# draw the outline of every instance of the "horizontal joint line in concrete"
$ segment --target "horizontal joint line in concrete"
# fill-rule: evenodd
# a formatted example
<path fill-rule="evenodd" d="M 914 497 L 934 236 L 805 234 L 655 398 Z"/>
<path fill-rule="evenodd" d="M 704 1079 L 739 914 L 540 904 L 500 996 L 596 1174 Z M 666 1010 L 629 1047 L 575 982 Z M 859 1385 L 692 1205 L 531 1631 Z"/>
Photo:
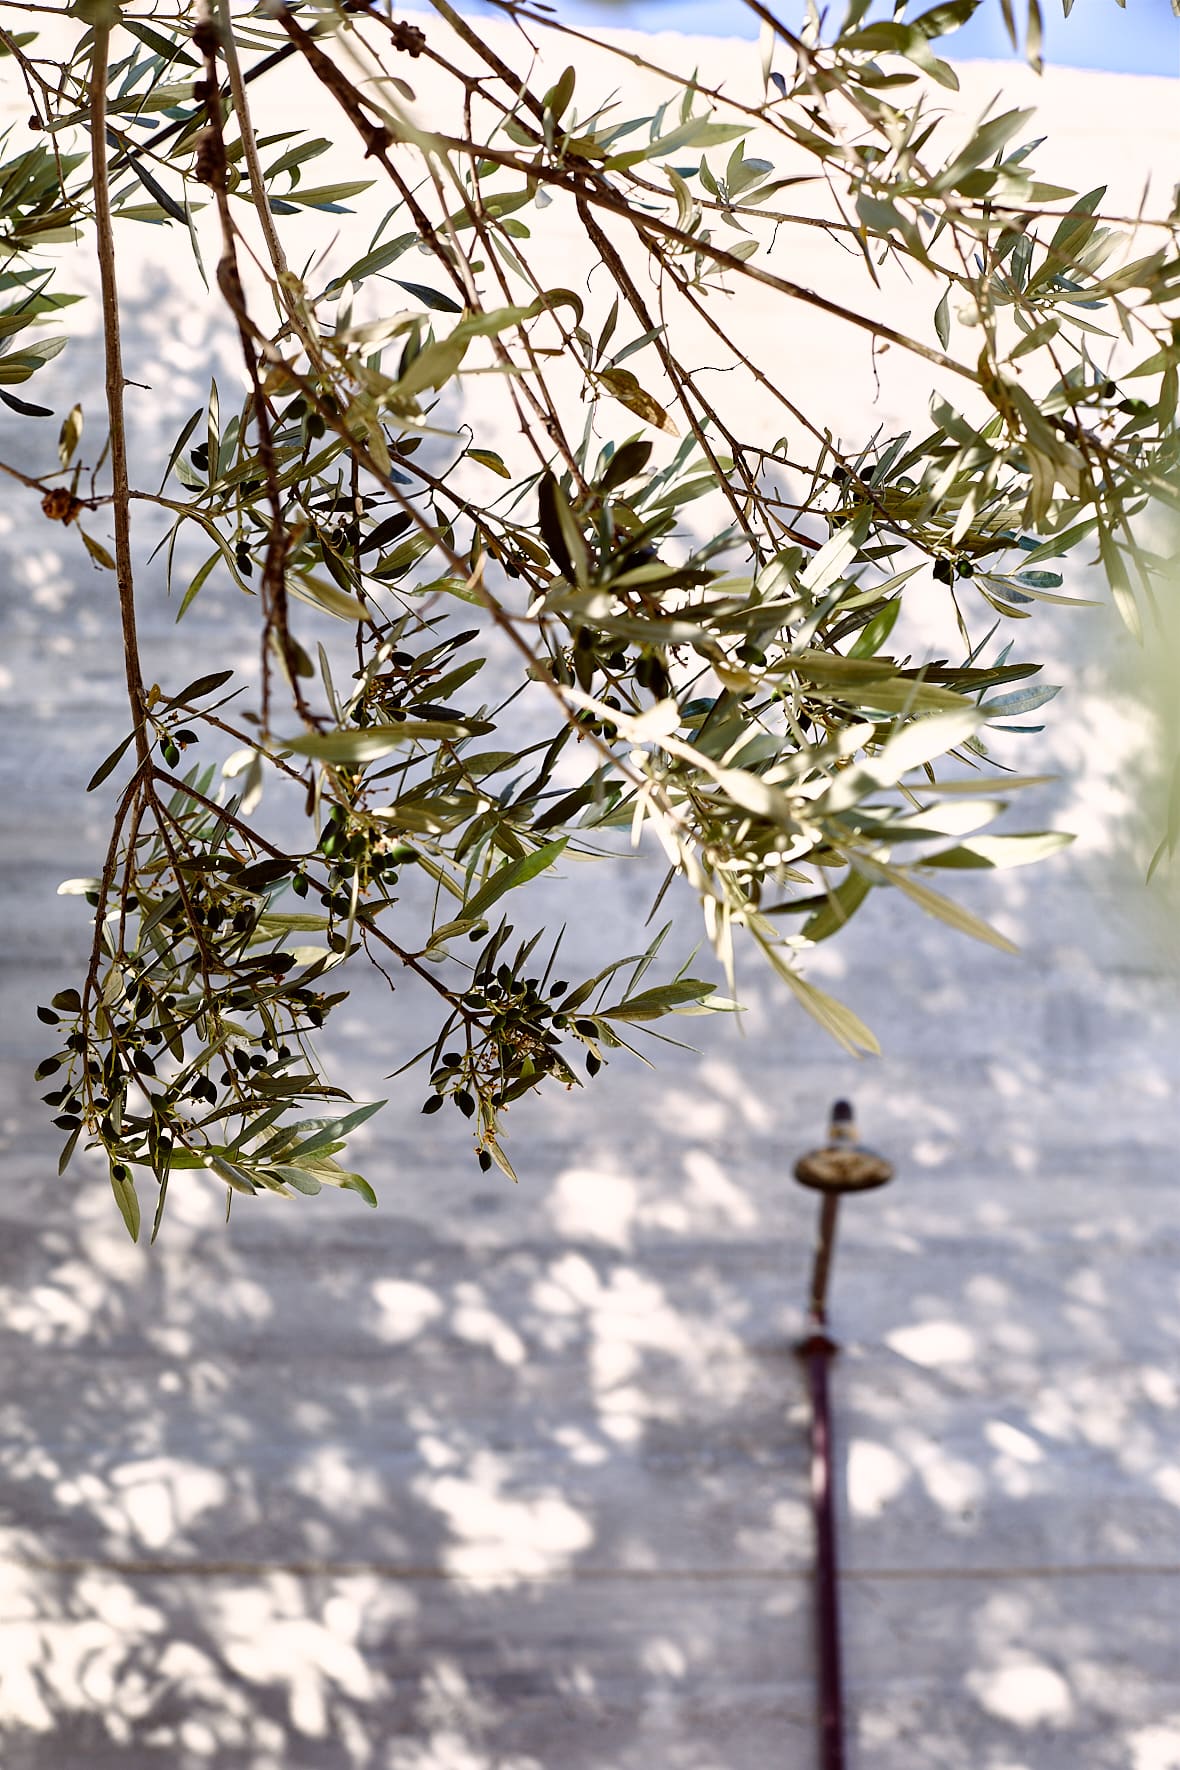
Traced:
<path fill-rule="evenodd" d="M 299 1561 L 195 1560 L 191 1562 L 132 1557 L 92 1557 L 60 1558 L 1 1556 L 0 1564 L 30 1572 L 64 1575 L 101 1571 L 130 1576 L 167 1577 L 258 1577 L 273 1573 L 308 1578 L 344 1578 L 371 1575 L 392 1581 L 446 1584 L 474 1588 L 507 1584 L 555 1585 L 564 1583 L 623 1582 L 671 1583 L 737 1581 L 795 1583 L 812 1580 L 812 1568 L 637 1568 L 573 1567 L 549 1573 L 501 1567 L 473 1576 L 441 1568 L 374 1561 Z M 1094 1563 L 1065 1566 L 1046 1565 L 842 1568 L 839 1575 L 845 1582 L 1000 1581 L 1146 1576 L 1173 1577 L 1180 1575 L 1180 1563 Z"/>

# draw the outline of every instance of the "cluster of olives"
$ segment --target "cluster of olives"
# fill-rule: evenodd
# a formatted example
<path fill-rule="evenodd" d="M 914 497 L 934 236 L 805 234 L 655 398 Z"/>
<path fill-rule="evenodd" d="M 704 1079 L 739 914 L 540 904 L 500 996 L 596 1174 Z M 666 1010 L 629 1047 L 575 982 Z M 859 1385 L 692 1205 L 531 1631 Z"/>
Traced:
<path fill-rule="evenodd" d="M 328 878 L 319 895 L 321 904 L 333 915 L 349 916 L 352 912 L 354 880 L 358 879 L 361 893 L 376 886 L 386 897 L 399 881 L 399 868 L 417 861 L 416 851 L 405 842 L 392 842 L 382 833 L 376 833 L 337 802 L 330 809 L 317 845 L 317 851 L 328 864 Z M 307 874 L 301 868 L 292 875 L 291 887 L 296 896 L 306 897 L 312 885 Z M 342 937 L 333 935 L 328 939 L 334 950 L 342 950 Z"/>
<path fill-rule="evenodd" d="M 175 768 L 180 764 L 182 751 L 197 741 L 197 734 L 189 728 L 181 727 L 163 731 L 160 737 L 158 747 L 163 760 L 169 768 Z"/>
<path fill-rule="evenodd" d="M 328 1010 L 344 997 L 317 992 L 312 976 L 286 981 L 299 962 L 287 951 L 246 952 L 266 902 L 261 890 L 285 874 L 287 862 L 266 860 L 240 869 L 224 855 L 215 860 L 231 877 L 219 876 L 206 855 L 207 872 L 188 878 L 183 896 L 177 882 L 155 881 L 153 889 L 163 893 L 151 910 L 152 927 L 172 937 L 167 953 L 134 950 L 120 960 L 120 989 L 112 994 L 109 977 L 83 1022 L 81 997 L 76 989 L 63 990 L 37 1012 L 44 1025 L 60 1029 L 61 1047 L 38 1064 L 36 1080 L 65 1075 L 43 1098 L 58 1111 L 54 1123 L 69 1135 L 62 1166 L 83 1128 L 97 1135 L 114 1159 L 143 1160 L 145 1151 L 181 1132 L 198 1106 L 243 1115 L 273 1105 L 273 1078 L 298 1058 L 292 1045 L 299 1034 L 322 1025 Z M 202 1048 L 216 1042 L 219 1026 L 230 1036 L 195 1066 L 184 1046 L 194 1030 Z M 265 1073 L 272 1090 L 262 1098 L 251 1081 Z M 144 913 L 143 904 L 130 892 L 124 900 L 125 911 Z M 224 974 L 211 999 L 207 980 L 213 971 Z M 98 893 L 90 890 L 87 900 L 97 908 Z"/>
<path fill-rule="evenodd" d="M 636 647 L 634 654 L 614 638 L 580 625 L 574 632 L 572 644 L 553 660 L 553 674 L 560 683 L 575 684 L 587 693 L 593 692 L 596 677 L 604 676 L 612 687 L 625 677 L 658 700 L 670 695 L 672 686 L 665 656 L 661 648 L 650 646 Z M 609 733 L 614 730 L 589 710 L 582 710 L 575 722 L 596 734 Z M 602 696 L 603 705 L 618 711 L 622 704 L 617 694 L 609 691 Z"/>
<path fill-rule="evenodd" d="M 933 576 L 935 580 L 949 586 L 958 578 L 969 579 L 974 575 L 974 566 L 969 557 L 959 556 L 953 560 L 946 558 L 938 558 L 933 565 Z"/>
<path fill-rule="evenodd" d="M 482 1104 L 482 1124 L 494 1124 L 496 1114 L 550 1075 L 571 1087 L 578 1080 L 561 1050 L 562 1036 L 571 1032 L 587 1046 L 586 1070 L 593 1077 L 603 1063 L 596 1044 L 603 1034 L 596 1020 L 565 1011 L 561 1002 L 571 987 L 565 980 L 550 982 L 517 975 L 508 963 L 478 969 L 462 999 L 468 1031 L 467 1052 L 446 1051 L 440 1056 L 430 1078 L 432 1091 L 421 1109 L 426 1114 L 436 1113 L 449 1100 L 464 1117 L 471 1118 Z M 485 1170 L 493 1159 L 481 1148 L 478 1161 Z"/>

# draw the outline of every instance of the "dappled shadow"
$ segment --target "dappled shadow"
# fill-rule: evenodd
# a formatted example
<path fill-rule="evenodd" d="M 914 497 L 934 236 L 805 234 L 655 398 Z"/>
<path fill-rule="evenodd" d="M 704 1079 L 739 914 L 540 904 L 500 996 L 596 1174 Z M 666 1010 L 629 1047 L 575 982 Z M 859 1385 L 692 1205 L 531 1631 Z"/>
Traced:
<path fill-rule="evenodd" d="M 236 1210 L 227 1232 L 211 1193 L 182 1189 L 156 1250 L 131 1249 L 95 1176 L 52 1189 L 41 1131 L 19 1092 L 5 1101 L 4 1687 L 5 1764 L 390 1765 L 400 1770 L 621 1765 L 756 1766 L 782 1747 L 806 1763 L 812 1722 L 804 1406 L 794 1355 L 812 1206 L 784 1177 L 841 1068 L 792 1030 L 777 1049 L 711 1034 L 704 1057 L 672 1057 L 673 1111 L 654 1110 L 651 1083 L 617 1065 L 593 1096 L 533 1107 L 515 1135 L 531 1152 L 520 1189 L 476 1175 L 457 1132 L 421 1138 L 414 1088 L 361 1134 L 383 1209 L 336 1197 Z M 1172 1159 L 1149 1120 L 1120 1120 L 1039 1049 L 1022 1090 L 965 1086 L 954 1053 L 895 1056 L 858 1074 L 862 1119 L 903 1168 L 893 1189 L 845 1207 L 834 1304 L 845 1352 L 833 1371 L 842 1473 L 849 1699 L 864 1764 L 1103 1766 L 1167 1770 L 1176 1708 L 1172 1647 L 1180 1517 L 1176 1456 L 1180 1322 L 1166 1194 Z M 360 1095 L 376 1087 L 380 997 L 361 991 L 340 1044 Z"/>
<path fill-rule="evenodd" d="M 748 1691 L 753 1712 L 787 1727 L 807 1724 L 805 1635 L 798 1626 L 806 1537 L 776 1530 L 772 1506 L 801 1479 L 800 1438 L 783 1405 L 794 1383 L 788 1347 L 747 1345 L 741 1292 L 699 1242 L 664 1263 L 546 1234 L 522 1192 L 515 1226 L 489 1238 L 486 1196 L 432 1227 L 424 1197 L 402 1216 L 388 1159 L 372 1163 L 390 1206 L 370 1225 L 333 1199 L 323 1213 L 266 1213 L 223 1234 L 212 1198 L 184 1196 L 154 1253 L 123 1245 L 97 1184 L 49 1199 L 16 1102 L 5 1102 L 6 1143 L 24 1207 L 5 1238 L 7 1365 L 3 1507 L 6 1762 L 125 1761 L 336 1764 L 620 1763 L 666 1739 L 671 1762 L 698 1763 Z"/>
<path fill-rule="evenodd" d="M 900 1164 L 895 1187 L 845 1210 L 834 1302 L 845 1353 L 833 1373 L 842 1485 L 849 1708 L 865 1767 L 1173 1770 L 1180 1709 L 1171 1649 L 1180 1540 L 1173 1212 L 1176 987 L 1146 964 L 1150 930 L 1111 904 L 1110 870 L 1136 806 L 1111 800 L 1077 852 L 1043 871 L 966 882 L 972 903 L 1032 949 L 1020 963 L 874 901 L 816 969 L 877 1027 L 888 1055 L 870 1066 L 844 1060 L 751 974 L 745 1026 L 690 1023 L 701 1053 L 663 1052 L 659 1083 L 621 1059 L 587 1092 L 513 1109 L 521 1188 L 476 1173 L 461 1128 L 419 1119 L 420 1080 L 406 1077 L 357 1145 L 383 1201 L 375 1217 L 352 1197 L 238 1205 L 228 1230 L 203 1179 L 178 1184 L 156 1249 L 132 1249 L 93 1168 L 52 1181 L 55 1153 L 30 1084 L 32 1010 L 82 957 L 75 906 L 44 901 L 59 876 L 85 869 L 96 840 L 71 810 L 94 753 L 122 735 L 113 658 L 104 688 L 71 676 L 88 579 L 68 599 L 10 611 L 14 947 L 4 992 L 3 1462 L 0 1501 L 5 1766 L 369 1767 L 399 1770 L 732 1769 L 809 1761 L 813 1728 L 805 1410 L 794 1355 L 813 1206 L 787 1179 L 793 1156 L 819 1135 L 832 1094 L 853 1092 L 867 1133 Z M 334 1053 L 357 1098 L 380 1098 L 417 1022 L 418 998 L 361 984 L 333 1033 Z M 572 876 L 571 959 L 592 961 L 606 928 L 639 925 L 654 875 L 639 861 L 607 893 Z M 250 654 L 250 606 L 224 597 L 208 604 Z"/>

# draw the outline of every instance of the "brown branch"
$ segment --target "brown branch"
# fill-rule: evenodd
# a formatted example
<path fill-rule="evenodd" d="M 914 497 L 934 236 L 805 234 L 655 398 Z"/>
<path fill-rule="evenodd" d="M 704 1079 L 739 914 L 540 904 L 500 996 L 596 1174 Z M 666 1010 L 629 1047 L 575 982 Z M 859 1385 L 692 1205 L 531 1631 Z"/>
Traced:
<path fill-rule="evenodd" d="M 760 553 L 758 541 L 722 468 L 690 401 L 690 385 L 679 364 L 665 342 L 660 329 L 653 326 L 652 318 L 620 254 L 589 210 L 584 193 L 579 192 L 576 201 L 577 211 L 584 228 L 645 332 L 653 332 L 656 351 L 672 384 L 687 422 L 699 447 L 712 468 L 719 487 L 734 513 L 756 560 Z M 710 408 L 706 408 L 709 415 L 715 417 Z"/>
<path fill-rule="evenodd" d="M 225 806 L 219 805 L 191 785 L 161 770 L 156 777 L 163 783 L 178 790 L 213 814 L 270 857 L 305 868 L 315 857 L 290 855 L 267 840 L 232 814 Z M 431 970 L 382 930 L 374 920 L 365 917 L 361 927 L 397 957 L 400 962 L 420 976 L 455 1008 L 461 1010 L 461 1001 Z"/>
<path fill-rule="evenodd" d="M 263 387 L 236 251 L 236 229 L 229 210 L 226 153 L 217 60 L 221 40 L 211 0 L 197 0 L 197 20 L 192 39 L 204 62 L 207 124 L 198 151 L 197 177 L 213 190 L 221 229 L 222 249 L 216 272 L 218 286 L 234 318 L 252 393 L 259 452 L 270 509 L 269 531 L 260 584 L 264 617 L 261 650 L 263 732 L 270 732 L 270 646 L 276 643 L 297 709 L 306 724 L 316 725 L 299 684 L 298 655 L 289 630 L 285 568 L 291 540 L 284 522 L 269 403 Z"/>
<path fill-rule="evenodd" d="M 148 769 L 150 750 L 147 728 L 146 697 L 138 648 L 130 523 L 130 492 L 124 402 L 125 380 L 122 361 L 120 317 L 106 153 L 106 91 L 110 35 L 108 27 L 95 27 L 90 86 L 90 132 L 97 253 L 99 262 L 105 358 L 105 384 L 113 491 L 112 513 L 114 530 L 117 590 L 122 634 L 126 688 L 133 724 L 136 751 L 141 771 Z"/>

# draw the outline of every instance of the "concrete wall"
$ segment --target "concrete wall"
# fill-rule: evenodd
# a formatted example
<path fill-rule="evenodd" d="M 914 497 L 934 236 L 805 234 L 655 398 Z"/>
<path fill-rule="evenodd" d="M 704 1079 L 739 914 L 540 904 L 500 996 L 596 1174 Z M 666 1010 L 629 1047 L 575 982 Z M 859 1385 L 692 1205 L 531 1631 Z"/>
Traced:
<path fill-rule="evenodd" d="M 202 1182 L 174 1186 L 167 1228 L 154 1250 L 129 1245 L 94 1163 L 53 1179 L 57 1143 L 29 1077 L 41 1049 L 31 1007 L 77 974 L 87 933 L 55 882 L 95 865 L 105 808 L 80 796 L 91 766 L 125 729 L 106 579 L 16 491 L 4 493 L 0 671 L 5 729 L 0 1233 L 0 1725 L 7 1770 L 759 1770 L 814 1762 L 805 1405 L 795 1357 L 813 1207 L 786 1177 L 840 1092 L 855 1096 L 865 1134 L 898 1162 L 896 1185 L 847 1209 L 835 1280 L 836 1395 L 853 1765 L 861 1770 L 1176 1770 L 1180 1763 L 1180 1294 L 1176 1286 L 1177 940 L 1168 891 L 1139 884 L 1153 835 L 1139 789 L 1158 772 L 1159 728 L 1131 650 L 1107 609 L 1034 617 L 1060 696 L 1048 713 L 1060 784 L 1043 792 L 1042 817 L 1080 831 L 1076 846 L 1042 869 L 968 881 L 963 895 L 1025 949 L 1014 961 L 882 900 L 814 968 L 878 1030 L 886 1056 L 860 1065 L 842 1057 L 748 966 L 746 1023 L 691 1021 L 698 1051 L 661 1053 L 662 1089 L 622 1059 L 584 1095 L 528 1103 L 513 1113 L 522 1185 L 477 1175 L 460 1132 L 417 1116 L 421 1079 L 384 1080 L 411 1047 L 415 999 L 362 980 L 331 1041 L 357 1098 L 393 1098 L 357 1140 L 383 1202 L 373 1216 L 353 1197 L 237 1205 L 229 1228 Z M 128 289 L 141 458 L 203 397 L 207 348 L 232 360 L 189 267 L 146 242 Z M 1180 136 L 1165 83 L 1062 73 L 1035 88 L 1072 181 L 1175 179 Z M 157 583 L 142 610 L 151 671 L 169 681 L 229 634 L 246 669 L 256 653 L 253 605 L 212 586 L 178 631 Z M 642 921 L 660 862 L 639 860 L 610 887 L 575 878 L 582 952 Z M 847 377 L 851 431 L 865 364 L 820 363 L 769 307 L 748 322 L 781 325 L 793 373 Z M 84 321 L 56 382 L 97 416 L 100 369 Z M 678 65 L 739 66 L 747 46 L 661 42 Z M 964 110 L 978 110 L 1001 75 L 981 67 L 964 76 Z M 674 939 L 691 946 L 696 914 L 683 902 Z"/>

